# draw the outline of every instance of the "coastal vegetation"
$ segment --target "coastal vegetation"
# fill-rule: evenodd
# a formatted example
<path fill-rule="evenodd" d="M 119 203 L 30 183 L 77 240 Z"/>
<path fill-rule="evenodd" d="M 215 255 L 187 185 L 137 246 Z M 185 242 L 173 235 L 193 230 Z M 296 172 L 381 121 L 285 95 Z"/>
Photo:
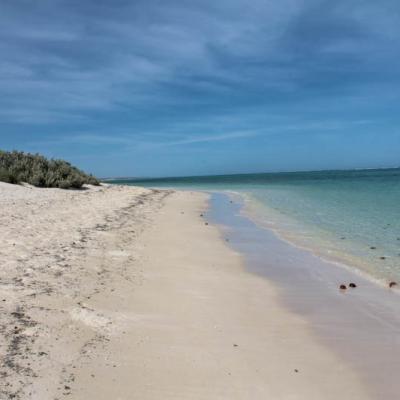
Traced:
<path fill-rule="evenodd" d="M 80 188 L 85 184 L 100 185 L 99 180 L 92 175 L 88 174 L 73 166 L 67 161 L 55 159 L 48 159 L 41 155 L 37 154 L 33 154 L 16 151 L 9 152 L 0 150 L 0 181 L 13 184 L 27 183 L 37 187 L 58 188 L 67 189 L 71 188 L 76 189 Z"/>

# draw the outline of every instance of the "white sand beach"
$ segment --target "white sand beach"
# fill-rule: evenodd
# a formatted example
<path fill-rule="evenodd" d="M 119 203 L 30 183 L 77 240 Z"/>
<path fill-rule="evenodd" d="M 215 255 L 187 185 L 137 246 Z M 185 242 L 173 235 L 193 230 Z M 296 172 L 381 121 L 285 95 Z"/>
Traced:
<path fill-rule="evenodd" d="M 141 399 L 267 399 L 276 400 L 365 399 L 372 398 L 360 376 L 336 354 L 316 339 L 307 321 L 280 305 L 276 288 L 266 279 L 246 271 L 241 255 L 229 248 L 218 229 L 201 216 L 207 208 L 207 195 L 201 193 L 164 191 L 118 186 L 105 186 L 79 191 L 33 188 L 0 183 L 0 257 L 0 349 L 1 363 L 0 399 Z"/>

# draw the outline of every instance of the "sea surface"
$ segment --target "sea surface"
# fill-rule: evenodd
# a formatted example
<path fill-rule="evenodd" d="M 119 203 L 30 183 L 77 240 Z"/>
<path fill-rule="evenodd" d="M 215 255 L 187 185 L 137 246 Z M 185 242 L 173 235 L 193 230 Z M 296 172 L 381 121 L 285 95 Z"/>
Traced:
<path fill-rule="evenodd" d="M 250 174 L 154 179 L 128 179 L 112 181 L 114 183 L 151 187 L 161 187 L 213 191 L 226 191 L 240 196 L 240 201 L 244 202 L 243 212 L 260 226 L 274 230 L 279 236 L 297 246 L 308 249 L 318 256 L 337 262 L 360 273 L 385 284 L 389 280 L 400 280 L 400 169 L 365 170 Z"/>

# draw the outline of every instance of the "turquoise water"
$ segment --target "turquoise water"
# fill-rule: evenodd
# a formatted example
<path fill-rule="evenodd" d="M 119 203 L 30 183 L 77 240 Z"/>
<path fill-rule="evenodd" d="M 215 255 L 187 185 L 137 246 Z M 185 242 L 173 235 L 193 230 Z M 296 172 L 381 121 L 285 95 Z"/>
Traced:
<path fill-rule="evenodd" d="M 113 182 L 151 187 L 168 187 L 203 190 L 226 190 L 239 193 L 244 197 L 246 214 L 259 224 L 273 229 L 282 237 L 297 245 L 304 247 L 323 257 L 338 261 L 366 273 L 370 276 L 383 281 L 395 279 L 400 280 L 400 169 L 375 170 L 333 171 L 262 174 L 174 178 L 146 180 L 126 180 Z"/>

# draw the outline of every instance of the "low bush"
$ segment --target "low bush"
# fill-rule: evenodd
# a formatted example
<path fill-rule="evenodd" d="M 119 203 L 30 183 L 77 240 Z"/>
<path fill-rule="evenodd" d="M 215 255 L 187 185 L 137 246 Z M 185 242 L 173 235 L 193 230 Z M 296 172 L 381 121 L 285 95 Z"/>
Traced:
<path fill-rule="evenodd" d="M 48 159 L 38 154 L 31 154 L 17 151 L 9 152 L 0 150 L 0 181 L 15 184 L 25 182 L 38 187 L 46 187 L 67 189 L 72 188 L 77 189 L 81 188 L 84 184 L 99 185 L 100 183 L 93 175 L 87 174 L 63 160 Z"/>

